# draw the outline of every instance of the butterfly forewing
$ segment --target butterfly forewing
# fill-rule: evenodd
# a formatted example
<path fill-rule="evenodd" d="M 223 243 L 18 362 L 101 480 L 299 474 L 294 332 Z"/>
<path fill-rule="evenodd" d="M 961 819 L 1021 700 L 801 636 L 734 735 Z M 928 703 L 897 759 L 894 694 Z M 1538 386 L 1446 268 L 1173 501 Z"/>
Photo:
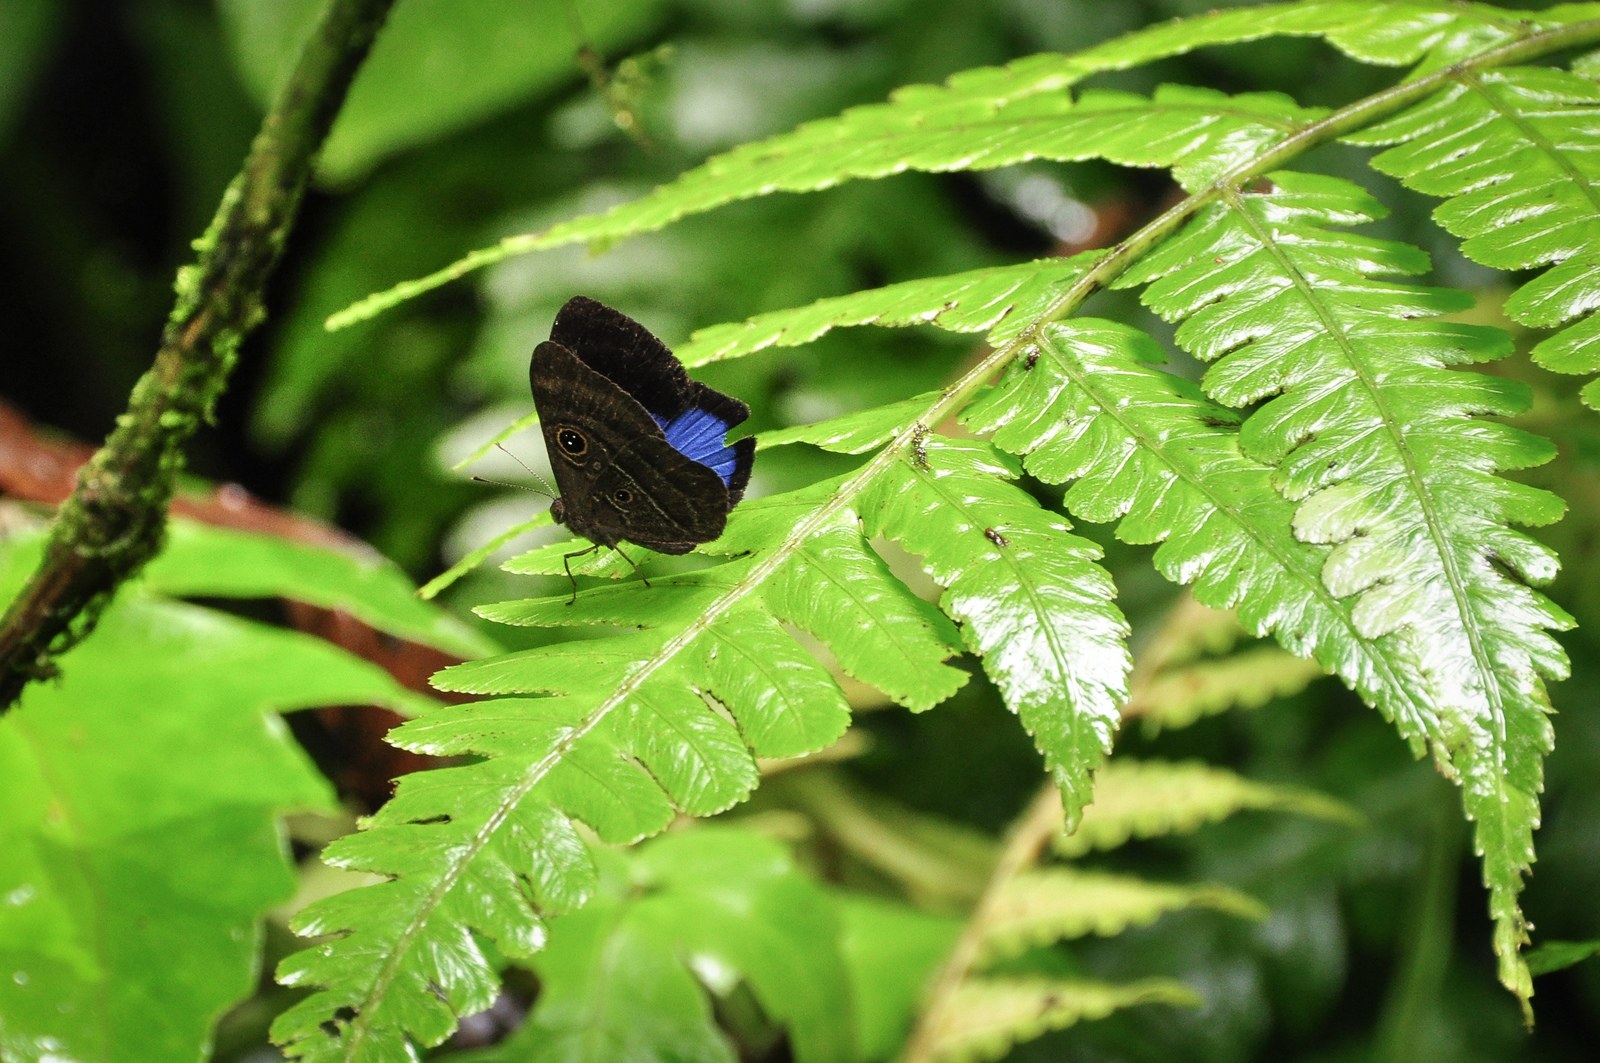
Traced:
<path fill-rule="evenodd" d="M 530 370 L 531 384 L 566 523 L 579 535 L 609 547 L 624 539 L 665 553 L 683 553 L 721 533 L 730 504 L 723 480 L 707 466 L 688 458 L 668 444 L 660 426 L 638 401 L 559 342 L 549 341 L 536 347 Z"/>

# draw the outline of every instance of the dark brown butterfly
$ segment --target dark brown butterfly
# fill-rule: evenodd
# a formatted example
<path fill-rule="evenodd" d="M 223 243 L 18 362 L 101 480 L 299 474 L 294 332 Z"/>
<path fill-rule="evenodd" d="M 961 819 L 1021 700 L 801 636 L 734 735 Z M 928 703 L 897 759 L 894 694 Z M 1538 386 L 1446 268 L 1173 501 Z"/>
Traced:
<path fill-rule="evenodd" d="M 536 346 L 530 366 L 531 386 L 559 494 L 551 508 L 553 519 L 599 546 L 614 548 L 623 540 L 666 554 L 682 554 L 721 535 L 731 508 L 741 499 L 750 475 L 754 452 L 753 437 L 727 444 L 726 433 L 749 416 L 746 404 L 689 378 L 682 364 L 661 341 L 633 319 L 595 300 L 579 296 L 568 301 L 557 314 L 549 340 Z"/>

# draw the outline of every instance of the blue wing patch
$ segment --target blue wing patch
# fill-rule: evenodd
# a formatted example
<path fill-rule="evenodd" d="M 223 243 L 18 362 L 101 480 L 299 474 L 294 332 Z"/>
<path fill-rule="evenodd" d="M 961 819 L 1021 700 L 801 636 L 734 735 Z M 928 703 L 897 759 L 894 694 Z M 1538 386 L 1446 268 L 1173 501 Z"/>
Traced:
<path fill-rule="evenodd" d="M 730 424 L 703 408 L 690 408 L 669 421 L 653 413 L 652 417 L 663 429 L 668 443 L 685 456 L 712 469 L 726 484 L 730 484 L 736 465 L 736 452 L 724 442 Z"/>

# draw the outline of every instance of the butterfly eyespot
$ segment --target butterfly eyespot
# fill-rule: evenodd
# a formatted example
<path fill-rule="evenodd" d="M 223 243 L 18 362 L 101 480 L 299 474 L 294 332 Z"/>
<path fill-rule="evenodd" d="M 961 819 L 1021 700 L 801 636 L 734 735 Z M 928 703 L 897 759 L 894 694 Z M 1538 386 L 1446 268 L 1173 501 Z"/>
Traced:
<path fill-rule="evenodd" d="M 612 497 L 618 504 L 625 505 L 630 504 L 633 500 L 634 496 L 632 491 L 626 488 L 622 488 L 615 491 Z"/>
<path fill-rule="evenodd" d="M 582 456 L 588 450 L 588 444 L 584 435 L 573 429 L 564 427 L 559 429 L 556 434 L 557 443 L 569 456 Z"/>

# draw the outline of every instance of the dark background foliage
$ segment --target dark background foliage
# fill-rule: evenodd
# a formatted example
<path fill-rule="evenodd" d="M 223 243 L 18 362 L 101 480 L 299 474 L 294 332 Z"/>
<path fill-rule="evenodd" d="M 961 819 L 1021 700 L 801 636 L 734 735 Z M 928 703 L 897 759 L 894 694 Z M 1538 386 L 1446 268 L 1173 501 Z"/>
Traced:
<path fill-rule="evenodd" d="M 574 0 L 585 43 L 605 54 L 609 83 L 586 77 L 569 9 L 551 2 L 515 41 L 501 93 L 473 109 L 343 131 L 274 283 L 269 323 L 249 341 L 216 422 L 191 446 L 191 470 L 348 528 L 423 579 L 539 502 L 489 493 L 447 467 L 527 409 L 526 357 L 564 298 L 580 291 L 625 309 L 673 343 L 698 327 L 868 286 L 1109 242 L 1158 210 L 1171 192 L 1163 177 L 1094 168 L 1025 167 L 979 176 L 907 175 L 821 194 L 741 204 L 594 257 L 577 250 L 517 260 L 357 328 L 329 336 L 320 319 L 355 298 L 511 233 L 635 195 L 725 148 L 918 82 L 1044 50 L 1072 51 L 1133 27 L 1203 8 L 1202 3 L 924 0 L 720 0 L 596 5 Z M 1134 934 L 1074 948 L 1066 963 L 1109 976 L 1168 971 L 1196 985 L 1207 1001 L 1198 1011 L 1136 1009 L 1017 1051 L 1025 1059 L 1580 1060 L 1600 1041 L 1600 977 L 1591 963 L 1539 980 L 1537 1033 L 1523 1035 L 1514 1002 L 1495 985 L 1482 892 L 1454 791 L 1341 687 L 1326 681 L 1254 713 L 1225 715 L 1175 735 L 1124 734 L 1120 752 L 1200 757 L 1255 777 L 1317 786 L 1370 817 L 1359 831 L 1269 814 L 1246 816 L 1177 843 L 1130 847 L 1115 860 L 1142 870 L 1229 882 L 1262 898 L 1274 914 L 1260 926 L 1189 912 Z M 39 425 L 89 442 L 101 439 L 150 356 L 171 299 L 171 279 L 235 169 L 259 118 L 263 75 L 282 53 L 244 1 L 134 0 L 94 4 L 0 2 L 0 399 Z M 1592 631 L 1600 630 L 1590 520 L 1544 531 L 1566 560 L 1556 597 L 1584 625 L 1566 638 L 1577 674 L 1562 686 L 1539 857 L 1525 903 L 1541 940 L 1596 937 L 1594 897 L 1600 896 L 1600 731 Z M 928 716 L 866 712 L 867 749 L 846 771 L 863 790 L 989 831 L 1000 830 L 1038 783 L 1037 755 L 990 690 L 978 686 Z M 970 353 L 947 335 L 859 330 L 798 352 L 706 371 L 709 382 L 747 398 L 759 429 L 868 405 L 917 391 Z M 1126 88 L 1173 80 L 1233 91 L 1282 90 L 1309 104 L 1356 97 L 1388 77 L 1306 41 L 1218 49 L 1128 75 Z M 1592 413 L 1576 420 L 1541 401 L 1528 420 L 1562 447 L 1557 464 L 1529 474 L 1592 514 L 1599 492 L 1600 437 Z M 1461 260 L 1428 219 L 1428 205 L 1365 170 L 1361 179 L 1394 209 L 1390 233 L 1430 249 L 1443 282 L 1472 288 L 1491 312 L 1505 282 Z M 1158 620 L 1173 597 L 1133 549 L 1106 540 L 1136 632 Z M 829 456 L 785 453 L 760 471 L 769 490 L 817 473 Z M 491 569 L 452 589 L 461 605 L 527 591 Z M 1314 161 L 1335 173 L 1362 166 L 1355 149 L 1328 148 Z M 1515 361 L 1541 397 L 1574 387 Z M 850 879 L 849 863 L 821 846 L 813 856 L 822 873 Z M 1107 297 L 1097 313 L 1139 315 L 1129 300 Z M 449 5 L 405 0 L 423 23 Z M 486 474 L 517 476 L 515 465 L 495 459 Z M 753 811 L 784 805 L 778 786 Z"/>

